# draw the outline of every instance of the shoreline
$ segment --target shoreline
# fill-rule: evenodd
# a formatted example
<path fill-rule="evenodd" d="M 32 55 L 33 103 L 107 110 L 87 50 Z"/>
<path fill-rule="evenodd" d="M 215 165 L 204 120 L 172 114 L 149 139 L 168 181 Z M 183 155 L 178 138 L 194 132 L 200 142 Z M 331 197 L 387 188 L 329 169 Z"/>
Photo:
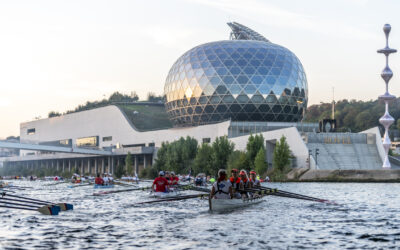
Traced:
<path fill-rule="evenodd" d="M 285 176 L 288 178 L 284 182 L 336 182 L 343 183 L 347 182 L 364 183 L 400 183 L 400 169 L 390 169 L 368 170 L 324 170 L 310 169 L 301 168 L 292 170 Z"/>

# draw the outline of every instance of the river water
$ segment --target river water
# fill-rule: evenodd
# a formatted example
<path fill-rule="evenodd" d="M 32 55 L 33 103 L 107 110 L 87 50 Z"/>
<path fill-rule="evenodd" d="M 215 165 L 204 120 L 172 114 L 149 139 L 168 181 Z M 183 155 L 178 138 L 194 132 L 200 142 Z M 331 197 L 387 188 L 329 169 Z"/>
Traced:
<path fill-rule="evenodd" d="M 62 212 L 57 216 L 46 216 L 34 211 L 10 210 L 0 207 L 0 248 L 4 249 L 27 248 L 43 249 L 60 248 L 84 249 L 89 248 L 125 249 L 141 248 L 146 249 L 208 249 L 212 248 L 251 249 L 317 249 L 351 249 L 400 248 L 400 184 L 394 183 L 375 184 L 371 183 L 272 183 L 267 186 L 293 192 L 333 200 L 340 205 L 334 205 L 270 196 L 266 197 L 264 202 L 242 209 L 234 210 L 227 213 L 208 213 L 208 201 L 196 199 L 173 202 L 132 206 L 137 202 L 148 200 L 148 192 L 139 191 L 97 196 L 92 196 L 93 192 L 99 192 L 91 186 L 75 188 L 68 188 L 68 184 L 46 186 L 49 182 L 14 181 L 14 185 L 33 187 L 22 191 L 15 191 L 18 195 L 57 202 L 66 202 L 74 204 L 74 210 Z"/>

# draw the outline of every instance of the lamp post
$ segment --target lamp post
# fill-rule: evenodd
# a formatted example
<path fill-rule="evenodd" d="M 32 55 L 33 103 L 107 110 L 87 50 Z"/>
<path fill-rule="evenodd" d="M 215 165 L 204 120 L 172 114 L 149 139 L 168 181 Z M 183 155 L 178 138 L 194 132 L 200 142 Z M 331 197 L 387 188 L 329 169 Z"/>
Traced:
<path fill-rule="evenodd" d="M 379 100 L 384 101 L 385 105 L 385 112 L 383 116 L 378 121 L 384 126 L 385 130 L 383 141 L 383 145 L 385 152 L 385 157 L 382 168 L 390 168 L 391 166 L 389 161 L 388 154 L 391 143 L 389 136 L 389 129 L 390 125 L 394 123 L 394 119 L 389 113 L 389 102 L 395 99 L 395 96 L 391 95 L 388 90 L 388 84 L 393 75 L 392 71 L 388 65 L 388 56 L 392 53 L 398 52 L 394 49 L 388 47 L 388 37 L 392 27 L 388 24 L 384 24 L 383 30 L 385 34 L 386 40 L 386 44 L 385 48 L 376 51 L 385 55 L 386 59 L 386 65 L 381 74 L 381 76 L 385 82 L 386 86 L 386 91 L 383 95 L 379 96 Z"/>

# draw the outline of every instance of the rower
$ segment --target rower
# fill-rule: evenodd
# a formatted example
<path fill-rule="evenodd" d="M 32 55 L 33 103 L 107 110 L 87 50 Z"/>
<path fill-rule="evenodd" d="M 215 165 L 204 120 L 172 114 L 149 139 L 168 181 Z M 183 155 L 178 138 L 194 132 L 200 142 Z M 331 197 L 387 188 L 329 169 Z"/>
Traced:
<path fill-rule="evenodd" d="M 179 176 L 178 178 L 172 170 L 170 179 L 171 181 L 171 185 L 177 185 L 179 181 Z"/>
<path fill-rule="evenodd" d="M 218 172 L 218 180 L 213 184 L 212 189 L 210 195 L 210 199 L 214 198 L 215 199 L 232 199 L 233 197 L 232 185 L 230 181 L 227 181 L 227 175 L 225 170 L 221 168 Z"/>
<path fill-rule="evenodd" d="M 242 185 L 242 189 L 247 189 L 251 187 L 250 180 L 249 182 L 248 176 L 246 170 L 242 169 L 240 172 L 240 178 Z M 248 198 L 249 196 L 247 192 L 242 192 L 242 198 Z"/>
<path fill-rule="evenodd" d="M 169 171 L 165 171 L 165 179 L 168 181 L 168 185 L 172 185 L 172 180 L 171 179 L 170 172 Z"/>
<path fill-rule="evenodd" d="M 234 198 L 241 198 L 240 191 L 241 190 L 243 190 L 243 183 L 241 181 L 240 177 L 238 177 L 238 170 L 236 169 L 232 169 L 231 172 L 232 177 L 228 180 L 231 182 L 232 188 L 234 192 Z"/>
<path fill-rule="evenodd" d="M 110 185 L 113 184 L 113 180 L 114 181 L 112 176 L 110 172 L 108 175 L 109 183 Z"/>
<path fill-rule="evenodd" d="M 98 185 L 104 185 L 104 180 L 101 178 L 99 173 L 98 173 L 96 178 L 95 179 L 95 184 Z"/>
<path fill-rule="evenodd" d="M 168 192 L 167 188 L 168 184 L 168 182 L 166 178 L 164 177 L 165 175 L 164 171 L 160 171 L 159 174 L 160 175 L 156 178 L 155 179 L 152 185 L 151 190 L 156 192 Z M 154 186 L 155 186 L 155 190 L 154 191 Z"/>
<path fill-rule="evenodd" d="M 108 185 L 109 183 L 109 177 L 108 179 L 106 172 L 104 175 L 103 173 L 103 178 L 104 184 L 102 185 Z"/>
<path fill-rule="evenodd" d="M 261 184 L 259 178 L 257 178 L 257 175 L 255 171 L 250 171 L 250 178 L 251 188 L 257 188 L 261 187 Z"/>

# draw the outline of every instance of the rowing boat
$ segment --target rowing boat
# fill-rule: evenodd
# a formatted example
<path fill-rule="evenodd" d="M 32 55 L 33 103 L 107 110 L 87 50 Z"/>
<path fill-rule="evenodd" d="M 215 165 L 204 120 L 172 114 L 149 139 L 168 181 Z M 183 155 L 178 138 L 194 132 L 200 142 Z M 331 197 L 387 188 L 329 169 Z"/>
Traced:
<path fill-rule="evenodd" d="M 251 198 L 231 199 L 209 199 L 209 207 L 210 211 L 219 211 L 217 212 L 231 210 L 236 208 L 245 207 L 250 205 L 257 204 L 263 201 L 263 197 L 259 197 L 255 198 Z"/>
<path fill-rule="evenodd" d="M 180 192 L 178 191 L 173 191 L 169 192 L 152 192 L 150 193 L 150 197 L 155 198 L 166 198 L 175 197 L 180 195 Z"/>
<path fill-rule="evenodd" d="M 104 185 L 94 184 L 94 188 L 97 189 L 113 188 L 114 188 L 114 185 L 113 184 L 109 185 Z"/>

